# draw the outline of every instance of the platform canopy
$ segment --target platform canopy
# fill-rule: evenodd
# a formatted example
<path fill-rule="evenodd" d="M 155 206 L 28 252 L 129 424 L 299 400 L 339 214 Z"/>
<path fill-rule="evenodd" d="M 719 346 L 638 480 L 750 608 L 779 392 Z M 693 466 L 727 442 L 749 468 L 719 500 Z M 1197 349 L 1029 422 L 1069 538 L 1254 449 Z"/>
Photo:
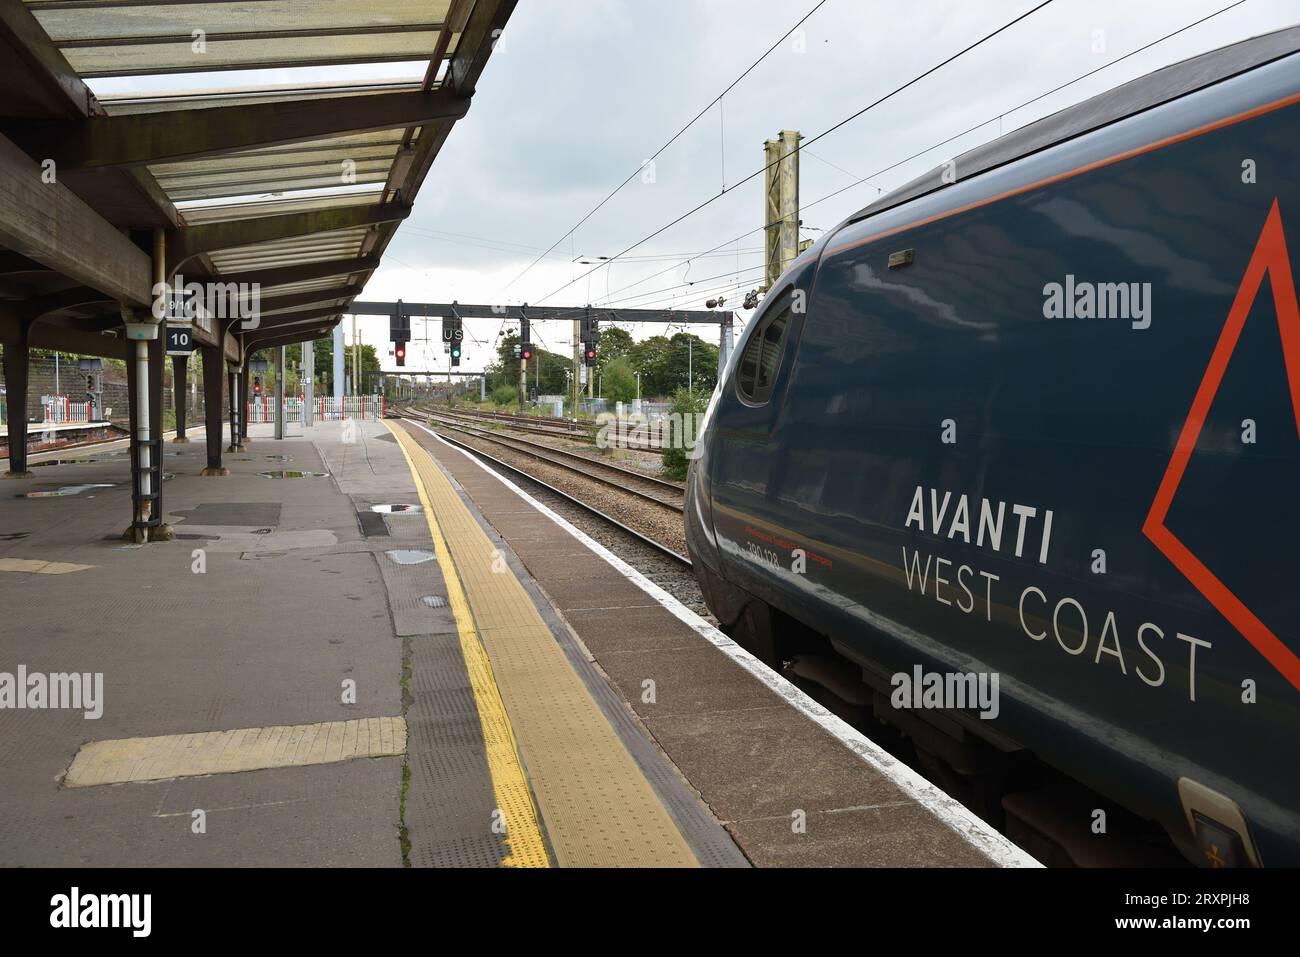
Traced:
<path fill-rule="evenodd" d="M 259 283 L 263 320 L 250 341 L 301 340 L 328 332 L 364 285 L 405 216 L 453 124 L 467 112 L 475 86 L 516 0 L 0 0 L 0 340 L 10 342 L 29 329 L 31 345 L 108 356 L 123 355 L 121 306 L 146 307 L 152 302 L 154 229 L 166 230 L 166 271 L 190 281 Z M 93 94 L 88 79 L 140 77 L 130 93 Z M 339 66 L 337 78 L 295 82 L 290 67 Z M 212 345 L 219 330 L 209 321 L 195 336 Z M 366 64 L 402 64 L 397 79 Z"/>

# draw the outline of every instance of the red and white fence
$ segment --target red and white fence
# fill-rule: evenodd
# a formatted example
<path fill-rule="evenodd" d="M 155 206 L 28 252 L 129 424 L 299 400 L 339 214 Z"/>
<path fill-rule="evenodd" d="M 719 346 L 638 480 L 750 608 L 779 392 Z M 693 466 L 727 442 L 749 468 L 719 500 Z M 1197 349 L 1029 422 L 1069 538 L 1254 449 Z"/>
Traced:
<path fill-rule="evenodd" d="M 321 420 L 340 420 L 350 418 L 356 418 L 377 420 L 383 418 L 384 408 L 384 396 L 381 394 L 345 396 L 337 399 L 331 396 L 320 396 L 316 398 L 315 416 Z"/>
<path fill-rule="evenodd" d="M 91 421 L 91 403 L 87 401 L 79 402 L 71 400 L 69 396 L 42 396 L 41 400 L 43 409 L 43 422 L 47 424 L 86 423 Z"/>
<path fill-rule="evenodd" d="M 327 396 L 316 397 L 314 401 L 314 416 L 317 421 L 335 421 L 350 418 L 358 418 L 376 420 L 383 418 L 385 404 L 383 395 L 359 395 L 337 399 Z M 248 403 L 247 420 L 249 424 L 273 423 L 275 398 L 271 396 L 258 396 Z M 285 398 L 285 423 L 302 423 L 304 396 Z"/>

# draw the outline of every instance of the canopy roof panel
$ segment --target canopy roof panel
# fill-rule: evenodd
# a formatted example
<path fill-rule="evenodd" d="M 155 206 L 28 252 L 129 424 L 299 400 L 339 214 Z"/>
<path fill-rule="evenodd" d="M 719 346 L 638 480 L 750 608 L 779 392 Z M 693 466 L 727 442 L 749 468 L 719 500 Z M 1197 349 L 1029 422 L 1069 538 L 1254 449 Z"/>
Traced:
<path fill-rule="evenodd" d="M 0 119 L 11 118 L 13 144 L 37 162 L 48 156 L 57 162 L 61 181 L 121 234 L 132 235 L 136 249 L 150 248 L 147 230 L 167 223 L 168 272 L 179 268 L 190 278 L 264 277 L 277 296 L 340 291 L 340 312 L 365 282 L 409 208 L 449 130 L 461 116 L 516 0 L 27 0 L 0 10 L 0 45 L 8 44 L 29 73 L 0 70 L 0 82 L 16 74 L 23 89 L 0 91 Z M 139 306 L 142 271 L 136 271 L 129 301 Z M 86 82 L 105 89 L 96 97 Z M 323 75 L 320 65 L 340 68 Z"/>
<path fill-rule="evenodd" d="M 187 3 L 146 2 L 124 3 L 119 0 L 26 0 L 28 6 L 57 47 L 107 45 L 133 39 L 161 40 L 183 38 L 188 42 L 193 30 L 202 29 L 211 34 L 252 34 L 296 37 L 421 29 L 437 31 L 446 23 L 451 0 L 234 0 Z"/>

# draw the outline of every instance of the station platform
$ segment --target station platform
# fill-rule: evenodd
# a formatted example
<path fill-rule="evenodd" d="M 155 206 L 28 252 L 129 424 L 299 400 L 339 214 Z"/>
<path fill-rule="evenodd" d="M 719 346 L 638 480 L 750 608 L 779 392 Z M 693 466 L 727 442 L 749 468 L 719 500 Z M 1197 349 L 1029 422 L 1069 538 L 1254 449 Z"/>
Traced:
<path fill-rule="evenodd" d="M 230 476 L 203 477 L 203 440 L 166 445 L 163 509 L 176 538 L 140 547 L 122 542 L 130 494 L 125 446 L 32 458 L 33 478 L 0 484 L 0 599 L 6 610 L 0 653 L 0 865 L 637 866 L 1020 866 L 1033 861 L 754 661 L 693 614 L 516 488 L 411 422 L 320 423 L 275 441 L 268 426 L 252 426 L 247 450 L 223 457 Z M 72 702 L 70 686 L 32 698 L 32 676 L 83 675 L 84 699 Z M 12 689 L 25 675 L 28 708 L 3 699 L 6 674 Z"/>

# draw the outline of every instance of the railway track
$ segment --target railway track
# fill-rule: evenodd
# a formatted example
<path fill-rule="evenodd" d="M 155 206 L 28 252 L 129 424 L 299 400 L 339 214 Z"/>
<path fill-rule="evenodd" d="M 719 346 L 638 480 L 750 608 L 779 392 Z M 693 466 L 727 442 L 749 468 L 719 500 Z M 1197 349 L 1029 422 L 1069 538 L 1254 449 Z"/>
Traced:
<path fill-rule="evenodd" d="M 680 512 L 683 506 L 684 487 L 680 484 L 656 478 L 628 468 L 594 459 L 588 456 L 525 439 L 500 434 L 447 421 L 437 412 L 427 413 L 446 427 L 542 460 L 650 501 L 671 507 Z M 638 482 L 655 490 L 655 495 L 625 483 Z M 606 476 L 588 471 L 589 467 L 605 470 Z"/>
<path fill-rule="evenodd" d="M 463 428 L 442 423 L 437 433 L 441 439 L 490 463 L 494 468 L 524 479 L 561 498 L 596 519 L 647 546 L 679 567 L 689 570 L 692 566 L 691 560 L 683 554 L 576 496 L 553 485 L 523 469 L 488 453 L 460 439 L 445 433 L 450 430 L 468 432 Z M 399 411 L 401 417 L 420 424 L 428 414 L 425 410 L 407 408 Z M 664 508 L 671 508 L 679 515 L 682 507 L 674 506 L 641 492 L 633 493 Z M 589 479 L 619 488 L 625 492 L 632 491 L 610 480 L 584 473 Z M 580 469 L 547 459 L 549 463 L 581 473 Z M 520 449 L 511 449 L 522 454 L 532 454 Z M 507 443 L 498 441 L 504 448 L 511 448 Z M 537 454 L 532 457 L 543 460 L 543 456 Z"/>
<path fill-rule="evenodd" d="M 984 806 L 978 792 L 971 793 L 971 783 L 959 775 L 942 772 L 931 760 L 922 759 L 907 738 L 869 715 L 863 716 L 860 700 L 859 671 L 833 656 L 803 654 L 775 669 L 810 694 L 831 711 L 862 731 L 916 772 L 996 826 L 1005 827 L 1000 816 Z M 441 439 L 485 461 L 493 468 L 538 487 L 562 499 L 591 517 L 649 548 L 681 570 L 691 572 L 692 564 L 689 558 L 576 496 L 547 482 L 448 433 L 454 431 L 481 441 L 494 442 L 515 452 L 531 455 L 530 451 L 513 446 L 510 442 L 525 443 L 523 439 L 510 439 L 436 420 L 433 424 Z M 1161 848 L 1150 849 L 1148 858 L 1134 858 L 1134 845 L 1131 838 L 1123 841 L 1115 862 L 1132 866 L 1136 859 L 1151 865 L 1168 866 L 1179 863 Z M 429 413 L 418 409 L 401 409 L 399 415 L 421 423 Z M 553 465 L 563 465 L 540 455 L 534 456 Z M 608 485 L 613 481 L 587 475 Z M 1065 787 L 1080 787 L 1067 779 Z"/>
<path fill-rule="evenodd" d="M 546 418 L 547 425 L 537 425 L 532 421 L 538 417 L 459 409 L 455 410 L 438 410 L 437 414 L 469 421 L 493 422 L 510 429 L 548 437 L 559 438 L 595 445 L 598 439 L 592 434 L 593 427 L 550 418 Z M 635 451 L 662 452 L 662 445 L 647 440 L 639 442 L 638 437 L 644 433 L 616 434 L 616 443 L 612 447 Z"/>
<path fill-rule="evenodd" d="M 585 426 L 572 420 L 552 416 L 534 415 L 477 410 L 470 412 L 459 410 L 464 414 L 472 414 L 480 417 L 493 419 L 505 422 L 516 422 L 535 425 L 544 425 L 553 428 L 574 431 L 585 431 Z"/>

